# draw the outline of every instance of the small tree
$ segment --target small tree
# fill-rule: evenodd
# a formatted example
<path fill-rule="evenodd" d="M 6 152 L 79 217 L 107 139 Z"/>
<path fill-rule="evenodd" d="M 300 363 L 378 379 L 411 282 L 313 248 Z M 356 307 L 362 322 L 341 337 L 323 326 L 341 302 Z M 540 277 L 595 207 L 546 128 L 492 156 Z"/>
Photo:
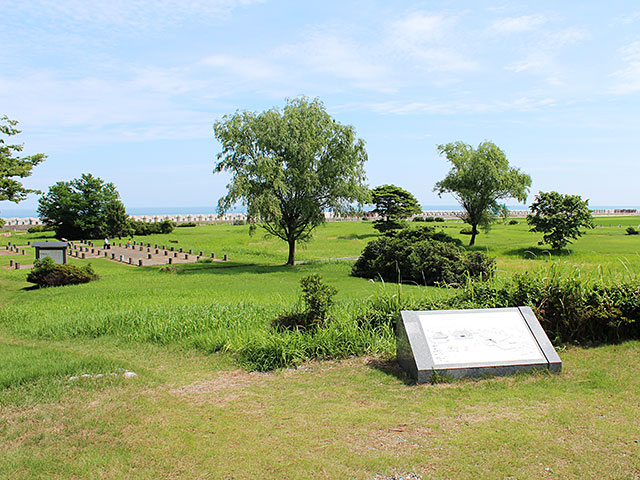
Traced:
<path fill-rule="evenodd" d="M 574 239 L 579 238 L 583 233 L 582 228 L 593 228 L 593 218 L 588 207 L 588 200 L 583 201 L 579 195 L 565 195 L 554 192 L 540 192 L 536 197 L 530 208 L 533 213 L 527 216 L 527 222 L 531 227 L 529 231 L 543 233 L 543 240 L 539 244 L 550 244 L 553 250 L 558 250 L 564 247 Z"/>
<path fill-rule="evenodd" d="M 49 188 L 49 192 L 39 199 L 38 213 L 45 223 L 56 231 L 56 236 L 76 239 L 84 237 L 89 238 L 99 238 L 103 236 L 109 236 L 120 235 L 129 233 L 128 219 L 124 206 L 114 185 L 90 174 L 83 174 L 80 178 L 65 182 L 58 182 Z"/>
<path fill-rule="evenodd" d="M 510 167 L 506 156 L 502 150 L 491 142 L 485 141 L 476 149 L 462 142 L 451 143 L 437 147 L 440 154 L 445 156 L 452 165 L 452 169 L 442 181 L 436 183 L 434 190 L 440 196 L 444 193 L 451 193 L 464 209 L 460 218 L 471 226 L 471 237 L 469 245 L 474 245 L 479 226 L 487 229 L 502 209 L 497 200 L 509 198 L 514 198 L 521 202 L 526 200 L 531 181 L 531 177 L 516 168 Z"/>
<path fill-rule="evenodd" d="M 374 228 L 381 232 L 385 232 L 391 230 L 396 230 L 404 227 L 406 218 L 414 214 L 422 212 L 420 206 L 416 198 L 409 192 L 401 188 L 394 185 L 382 185 L 371 190 L 372 203 L 375 205 L 374 213 L 384 218 L 374 222 Z"/>
<path fill-rule="evenodd" d="M 7 144 L 4 138 L 0 137 L 0 201 L 5 200 L 11 201 L 17 203 L 26 198 L 27 194 L 32 193 L 40 193 L 40 191 L 26 188 L 15 178 L 24 178 L 30 176 L 32 172 L 32 168 L 46 159 L 45 154 L 38 154 L 22 157 L 16 155 L 23 150 L 23 144 Z M 6 115 L 0 118 L 0 134 L 4 136 L 8 137 L 22 133 L 15 126 L 19 123 L 14 120 L 10 120 Z"/>
<path fill-rule="evenodd" d="M 311 101 L 304 97 L 288 100 L 282 111 L 276 108 L 259 113 L 239 112 L 225 117 L 214 125 L 215 136 L 223 146 L 213 173 L 228 171 L 232 176 L 226 196 L 220 199 L 217 209 L 222 213 L 239 201 L 248 206 L 248 220 L 256 222 L 269 233 L 287 242 L 289 249 L 287 265 L 294 265 L 296 242 L 308 240 L 313 229 L 325 221 L 324 210 L 342 212 L 349 210 L 354 202 L 365 202 L 368 198 L 368 191 L 365 185 L 364 163 L 367 159 L 363 140 L 357 139 L 353 127 L 342 125 L 330 117 L 322 103 L 317 99 Z"/>

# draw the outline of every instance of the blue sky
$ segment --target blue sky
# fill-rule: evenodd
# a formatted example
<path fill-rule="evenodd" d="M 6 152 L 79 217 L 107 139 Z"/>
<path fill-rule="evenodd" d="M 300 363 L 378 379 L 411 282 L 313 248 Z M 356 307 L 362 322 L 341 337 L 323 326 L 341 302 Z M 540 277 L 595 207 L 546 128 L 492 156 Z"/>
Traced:
<path fill-rule="evenodd" d="M 8 1 L 0 3 L 0 113 L 19 121 L 26 153 L 47 153 L 48 158 L 24 184 L 44 190 L 57 181 L 72 179 L 87 171 L 115 184 L 128 208 L 143 207 L 215 205 L 225 191 L 227 177 L 211 174 L 219 147 L 212 133 L 213 122 L 238 109 L 259 111 L 284 104 L 284 98 L 302 95 L 320 98 L 337 121 L 352 125 L 366 142 L 369 159 L 366 168 L 370 187 L 392 182 L 409 190 L 424 204 L 455 204 L 451 197 L 438 198 L 432 190 L 435 183 L 446 175 L 450 165 L 436 153 L 436 145 L 458 140 L 475 145 L 487 138 L 503 148 L 511 164 L 532 175 L 531 203 L 536 192 L 555 190 L 588 198 L 591 205 L 640 206 L 637 160 L 640 143 L 640 4 L 633 1 L 442 1 L 438 2 L 213 0 Z M 0 201 L 0 210 L 37 207 L 37 195 L 17 205 Z"/>

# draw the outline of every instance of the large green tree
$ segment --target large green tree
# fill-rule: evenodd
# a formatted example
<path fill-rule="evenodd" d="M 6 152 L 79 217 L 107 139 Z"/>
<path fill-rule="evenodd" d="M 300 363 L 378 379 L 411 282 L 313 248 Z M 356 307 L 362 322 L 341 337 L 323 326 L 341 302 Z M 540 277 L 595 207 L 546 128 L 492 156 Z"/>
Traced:
<path fill-rule="evenodd" d="M 340 124 L 328 114 L 322 102 L 300 97 L 288 100 L 284 109 L 273 108 L 260 113 L 241 111 L 225 116 L 214 125 L 214 133 L 222 146 L 214 172 L 230 172 L 231 178 L 226 196 L 220 199 L 218 207 L 221 214 L 238 202 L 247 206 L 249 220 L 256 222 L 269 233 L 287 242 L 289 249 L 287 264 L 294 265 L 296 243 L 310 238 L 313 229 L 325 221 L 324 211 L 344 212 L 350 210 L 353 204 L 365 202 L 369 197 L 365 182 L 364 164 L 367 158 L 363 140 L 357 138 L 354 127 Z"/>
<path fill-rule="evenodd" d="M 421 212 L 421 208 L 416 198 L 409 192 L 401 188 L 394 185 L 382 185 L 371 190 L 371 202 L 375 205 L 374 212 L 383 219 L 374 222 L 374 228 L 381 232 L 385 232 L 391 230 L 396 230 L 404 227 L 406 218 L 414 214 Z"/>
<path fill-rule="evenodd" d="M 579 238 L 583 233 L 582 228 L 593 228 L 593 218 L 588 206 L 588 200 L 583 200 L 579 195 L 566 195 L 554 191 L 550 192 L 539 192 L 529 209 L 534 213 L 527 216 L 527 222 L 531 227 L 530 231 L 543 233 L 543 241 L 539 242 L 541 244 L 545 243 L 550 244 L 553 250 L 558 250 L 564 247 L 574 239 Z"/>
<path fill-rule="evenodd" d="M 128 217 L 119 195 L 113 183 L 106 183 L 101 179 L 90 174 L 84 174 L 80 177 L 67 182 L 61 181 L 50 187 L 48 192 L 39 199 L 38 214 L 44 220 L 45 224 L 54 228 L 58 237 L 64 237 L 72 239 L 87 238 L 99 238 L 105 236 L 120 235 L 128 231 Z"/>
<path fill-rule="evenodd" d="M 19 154 L 23 149 L 23 144 L 11 144 L 7 143 L 9 137 L 22 133 L 15 126 L 19 123 L 15 120 L 11 120 L 6 116 L 1 116 L 0 122 L 0 201 L 5 200 L 11 201 L 17 203 L 26 198 L 27 194 L 32 193 L 41 193 L 37 190 L 29 189 L 24 187 L 18 179 L 27 177 L 31 175 L 33 167 L 37 165 L 46 159 L 45 154 L 37 154 L 29 156 L 20 156 Z"/>
<path fill-rule="evenodd" d="M 474 245 L 479 226 L 487 229 L 503 208 L 497 201 L 508 198 L 513 198 L 525 203 L 531 182 L 531 177 L 516 168 L 510 167 L 504 152 L 492 142 L 484 141 L 475 149 L 471 146 L 462 142 L 456 142 L 437 146 L 439 153 L 445 156 L 453 166 L 445 178 L 436 184 L 434 189 L 440 196 L 444 193 L 451 193 L 461 205 L 463 210 L 461 214 L 462 220 L 470 225 L 472 229 L 469 245 Z"/>

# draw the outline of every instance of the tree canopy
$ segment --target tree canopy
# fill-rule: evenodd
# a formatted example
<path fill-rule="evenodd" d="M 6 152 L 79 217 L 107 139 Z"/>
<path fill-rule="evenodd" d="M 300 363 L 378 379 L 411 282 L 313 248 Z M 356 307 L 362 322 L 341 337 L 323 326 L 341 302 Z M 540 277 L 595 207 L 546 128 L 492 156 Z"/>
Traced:
<path fill-rule="evenodd" d="M 527 216 L 527 223 L 532 227 L 530 231 L 543 233 L 543 240 L 538 244 L 549 244 L 555 251 L 564 247 L 574 239 L 579 238 L 583 233 L 582 228 L 593 228 L 593 218 L 588 206 L 588 200 L 583 200 L 577 195 L 566 195 L 554 191 L 550 192 L 539 192 L 529 209 L 534 213 Z"/>
<path fill-rule="evenodd" d="M 260 113 L 241 111 L 225 116 L 214 125 L 214 132 L 222 147 L 213 173 L 230 172 L 231 178 L 226 196 L 219 200 L 218 208 L 221 214 L 238 202 L 247 206 L 249 221 L 256 222 L 269 233 L 287 242 L 289 249 L 287 264 L 294 265 L 295 243 L 309 239 L 314 228 L 325 221 L 324 211 L 344 212 L 350 210 L 354 203 L 363 203 L 369 198 L 365 182 L 364 164 L 367 158 L 363 140 L 357 139 L 354 127 L 340 124 L 331 117 L 318 99 L 310 100 L 304 97 L 289 99 L 283 109 L 274 108 Z"/>
<path fill-rule="evenodd" d="M 31 175 L 33 167 L 37 165 L 46 159 L 45 154 L 37 154 L 29 156 L 18 156 L 23 149 L 23 144 L 7 144 L 7 138 L 22 132 L 16 128 L 18 121 L 8 119 L 7 115 L 0 117 L 0 152 L 0 201 L 5 200 L 11 201 L 17 203 L 26 198 L 29 193 L 41 193 L 37 190 L 29 189 L 24 187 L 18 178 L 25 178 Z"/>
<path fill-rule="evenodd" d="M 129 224 L 128 217 L 119 195 L 113 183 L 106 183 L 101 179 L 90 174 L 84 174 L 80 177 L 67 182 L 61 181 L 50 187 L 48 192 L 39 199 L 38 214 L 44 221 L 46 225 L 53 227 L 58 237 L 64 237 L 72 239 L 85 238 L 96 238 L 126 234 L 129 230 Z"/>
<path fill-rule="evenodd" d="M 521 202 L 525 202 L 531 183 L 531 177 L 516 168 L 510 167 L 504 152 L 492 142 L 484 141 L 475 149 L 471 146 L 462 142 L 456 142 L 437 146 L 439 153 L 445 156 L 452 165 L 451 169 L 444 179 L 436 183 L 434 190 L 441 196 L 444 193 L 451 193 L 463 208 L 461 219 L 472 226 L 470 245 L 474 245 L 479 226 L 487 229 L 496 216 L 500 214 L 502 207 L 497 200 L 513 198 Z"/>
<path fill-rule="evenodd" d="M 384 218 L 374 222 L 374 228 L 381 232 L 392 230 L 396 230 L 404 227 L 406 218 L 414 214 L 421 212 L 421 208 L 416 198 L 409 192 L 401 188 L 394 185 L 382 185 L 371 190 L 371 200 L 375 207 L 374 212 Z"/>

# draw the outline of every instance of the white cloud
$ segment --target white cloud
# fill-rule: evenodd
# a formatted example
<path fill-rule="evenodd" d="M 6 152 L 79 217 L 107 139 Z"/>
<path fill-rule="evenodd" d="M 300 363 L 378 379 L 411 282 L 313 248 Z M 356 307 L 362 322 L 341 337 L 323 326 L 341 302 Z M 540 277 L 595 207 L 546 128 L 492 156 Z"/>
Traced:
<path fill-rule="evenodd" d="M 263 0 L 97 0 L 90 1 L 82 0 L 61 0 L 52 2 L 47 0 L 31 0 L 22 2 L 4 2 L 0 8 L 0 15 L 20 17 L 24 20 L 37 18 L 45 21 L 49 28 L 56 31 L 89 31 L 93 29 L 121 29 L 131 31 L 161 29 L 169 25 L 225 19 L 234 8 L 263 2 Z"/>
<path fill-rule="evenodd" d="M 544 98 L 519 97 L 504 101 L 485 102 L 465 101 L 456 101 L 440 102 L 436 101 L 428 102 L 380 102 L 367 104 L 366 107 L 377 113 L 399 115 L 412 115 L 435 114 L 447 115 L 477 113 L 491 113 L 511 111 L 526 112 L 539 110 L 553 107 L 556 103 L 554 99 Z"/>
<path fill-rule="evenodd" d="M 520 33 L 530 31 L 547 22 L 546 16 L 541 15 L 526 15 L 528 16 L 510 17 L 500 18 L 491 23 L 491 29 L 492 32 L 507 34 Z"/>
<path fill-rule="evenodd" d="M 548 80 L 548 84 L 557 86 L 565 83 L 562 79 L 564 66 L 559 63 L 557 59 L 562 53 L 562 49 L 567 46 L 588 38 L 588 34 L 585 30 L 578 28 L 568 28 L 554 32 L 546 31 L 541 33 L 528 43 L 524 50 L 522 59 L 514 62 L 505 66 L 505 69 L 518 73 L 525 72 L 530 72 L 544 75 Z"/>
<path fill-rule="evenodd" d="M 443 71 L 456 72 L 473 70 L 477 68 L 477 62 L 464 55 L 460 40 L 463 36 L 456 29 L 458 22 L 458 17 L 438 14 L 429 14 L 422 12 L 415 12 L 395 21 L 390 24 L 388 42 L 395 54 L 412 57 L 417 62 L 416 66 L 431 71 Z"/>
<path fill-rule="evenodd" d="M 388 74 L 387 67 L 371 47 L 360 44 L 345 36 L 330 30 L 320 29 L 307 34 L 305 39 L 301 43 L 283 45 L 275 50 L 273 57 L 284 64 L 294 65 L 293 69 L 299 77 L 305 77 L 308 72 L 319 73 L 350 81 L 357 86 L 377 90 L 383 88 L 384 83 L 382 79 L 386 78 Z"/>
<path fill-rule="evenodd" d="M 612 93 L 621 94 L 627 94 L 640 92 L 640 41 L 636 41 L 624 46 L 620 51 L 622 60 L 627 63 L 625 67 L 615 72 L 611 75 L 614 79 L 614 83 L 610 90 Z"/>

